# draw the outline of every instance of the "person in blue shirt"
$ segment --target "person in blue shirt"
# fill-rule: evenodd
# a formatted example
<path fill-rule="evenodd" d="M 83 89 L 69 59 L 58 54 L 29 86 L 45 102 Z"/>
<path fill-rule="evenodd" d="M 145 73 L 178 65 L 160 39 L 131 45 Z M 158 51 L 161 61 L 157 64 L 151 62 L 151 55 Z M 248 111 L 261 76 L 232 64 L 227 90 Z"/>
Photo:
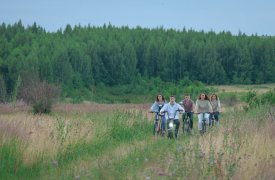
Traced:
<path fill-rule="evenodd" d="M 159 116 L 160 116 L 162 121 L 161 126 L 162 133 L 163 132 L 165 132 L 166 126 L 166 120 L 165 116 L 161 116 L 159 113 L 161 108 L 165 105 L 165 99 L 163 95 L 160 94 L 156 96 L 156 99 L 152 106 L 151 105 L 150 112 L 154 112 L 155 114 L 155 120 L 153 134 L 157 133 L 156 132 L 156 128 L 158 124 Z"/>

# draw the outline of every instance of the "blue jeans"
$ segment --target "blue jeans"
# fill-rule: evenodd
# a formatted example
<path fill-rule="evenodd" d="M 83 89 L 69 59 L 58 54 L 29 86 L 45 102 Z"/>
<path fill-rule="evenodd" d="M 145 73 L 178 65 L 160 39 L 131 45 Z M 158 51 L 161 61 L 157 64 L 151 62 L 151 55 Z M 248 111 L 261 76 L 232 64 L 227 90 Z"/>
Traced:
<path fill-rule="evenodd" d="M 190 127 L 192 130 L 193 126 L 193 112 L 186 112 L 182 114 L 183 126 L 184 129 L 184 125 L 185 123 L 184 122 L 187 117 L 189 117 L 190 121 Z"/>
<path fill-rule="evenodd" d="M 215 119 L 215 122 L 218 126 L 219 124 L 219 112 L 214 112 L 210 114 L 210 120 Z M 210 125 L 210 124 L 209 123 L 209 125 Z"/>
<path fill-rule="evenodd" d="M 218 123 L 219 119 L 219 112 L 214 112 L 210 114 L 210 119 L 213 119 L 214 118 Z"/>
<path fill-rule="evenodd" d="M 175 119 L 174 122 L 176 124 L 175 133 L 175 137 L 178 138 L 178 134 L 180 123 L 179 119 Z"/>

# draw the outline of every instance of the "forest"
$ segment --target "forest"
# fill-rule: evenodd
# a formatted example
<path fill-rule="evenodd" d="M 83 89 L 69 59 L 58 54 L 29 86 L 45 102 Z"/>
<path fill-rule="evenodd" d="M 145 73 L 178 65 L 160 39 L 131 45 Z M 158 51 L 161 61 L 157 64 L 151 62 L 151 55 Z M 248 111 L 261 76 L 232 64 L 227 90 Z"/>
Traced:
<path fill-rule="evenodd" d="M 142 80 L 150 81 L 153 77 L 161 82 L 168 82 L 177 83 L 184 79 L 192 82 L 196 81 L 211 85 L 224 84 L 255 84 L 275 82 L 275 36 L 258 36 L 257 34 L 249 36 L 241 32 L 237 36 L 227 32 L 207 32 L 188 29 L 177 30 L 173 29 L 165 29 L 161 27 L 151 29 L 139 27 L 131 28 L 126 26 L 116 27 L 110 24 L 106 24 L 100 27 L 94 26 L 72 26 L 68 24 L 64 30 L 60 29 L 55 32 L 49 32 L 35 23 L 26 27 L 19 21 L 12 25 L 3 23 L 0 26 L 0 98 L 9 97 L 13 93 L 19 78 L 23 81 L 29 76 L 62 87 L 62 93 L 72 97 L 75 90 L 88 92 L 95 87 L 99 86 L 110 87 L 127 85 L 137 83 Z"/>

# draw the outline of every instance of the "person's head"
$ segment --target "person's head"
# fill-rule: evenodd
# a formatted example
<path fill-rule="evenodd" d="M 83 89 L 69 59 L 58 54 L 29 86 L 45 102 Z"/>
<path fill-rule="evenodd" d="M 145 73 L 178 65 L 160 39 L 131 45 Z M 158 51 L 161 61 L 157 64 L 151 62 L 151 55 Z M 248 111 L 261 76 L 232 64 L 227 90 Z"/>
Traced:
<path fill-rule="evenodd" d="M 218 100 L 218 96 L 216 94 L 212 94 L 210 98 L 211 102 L 213 100 Z"/>
<path fill-rule="evenodd" d="M 185 101 L 186 100 L 190 100 L 190 95 L 188 94 L 184 96 Z"/>
<path fill-rule="evenodd" d="M 170 103 L 173 104 L 175 103 L 175 99 L 174 95 L 171 95 L 170 98 Z"/>
<path fill-rule="evenodd" d="M 156 97 L 156 100 L 157 102 L 162 101 L 164 102 L 165 100 L 164 96 L 160 94 L 159 93 Z"/>
<path fill-rule="evenodd" d="M 206 93 L 201 93 L 198 98 L 200 100 L 209 100 L 208 95 L 207 97 Z"/>

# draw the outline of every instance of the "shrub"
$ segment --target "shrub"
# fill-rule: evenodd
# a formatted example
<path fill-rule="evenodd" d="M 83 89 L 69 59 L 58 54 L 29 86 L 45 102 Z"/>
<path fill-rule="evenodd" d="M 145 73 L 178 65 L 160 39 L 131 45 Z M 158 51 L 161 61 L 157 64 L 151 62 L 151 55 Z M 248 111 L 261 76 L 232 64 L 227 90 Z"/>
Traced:
<path fill-rule="evenodd" d="M 275 104 L 275 89 L 271 90 L 266 93 L 262 95 L 262 102 L 266 103 Z"/>
<path fill-rule="evenodd" d="M 44 81 L 42 82 L 37 78 L 32 78 L 31 80 L 29 76 L 28 76 L 23 79 L 23 81 L 19 93 L 19 97 L 21 98 L 27 103 L 33 107 L 33 111 L 35 114 L 38 113 L 47 113 L 51 112 L 52 102 L 53 104 L 54 99 L 58 97 L 60 93 L 60 88 L 57 86 L 48 83 Z"/>
<path fill-rule="evenodd" d="M 261 95 L 257 95 L 255 91 L 251 91 L 247 93 L 245 97 L 245 101 L 247 104 L 247 106 L 243 108 L 246 110 L 249 110 L 251 108 L 256 108 L 264 104 L 275 104 L 275 91 L 274 89 L 266 93 Z"/>
<path fill-rule="evenodd" d="M 32 107 L 33 107 L 33 112 L 34 114 L 43 113 L 49 113 L 51 112 L 51 108 L 52 104 L 51 102 L 44 98 L 44 99 L 37 101 L 39 102 L 34 103 Z"/>

